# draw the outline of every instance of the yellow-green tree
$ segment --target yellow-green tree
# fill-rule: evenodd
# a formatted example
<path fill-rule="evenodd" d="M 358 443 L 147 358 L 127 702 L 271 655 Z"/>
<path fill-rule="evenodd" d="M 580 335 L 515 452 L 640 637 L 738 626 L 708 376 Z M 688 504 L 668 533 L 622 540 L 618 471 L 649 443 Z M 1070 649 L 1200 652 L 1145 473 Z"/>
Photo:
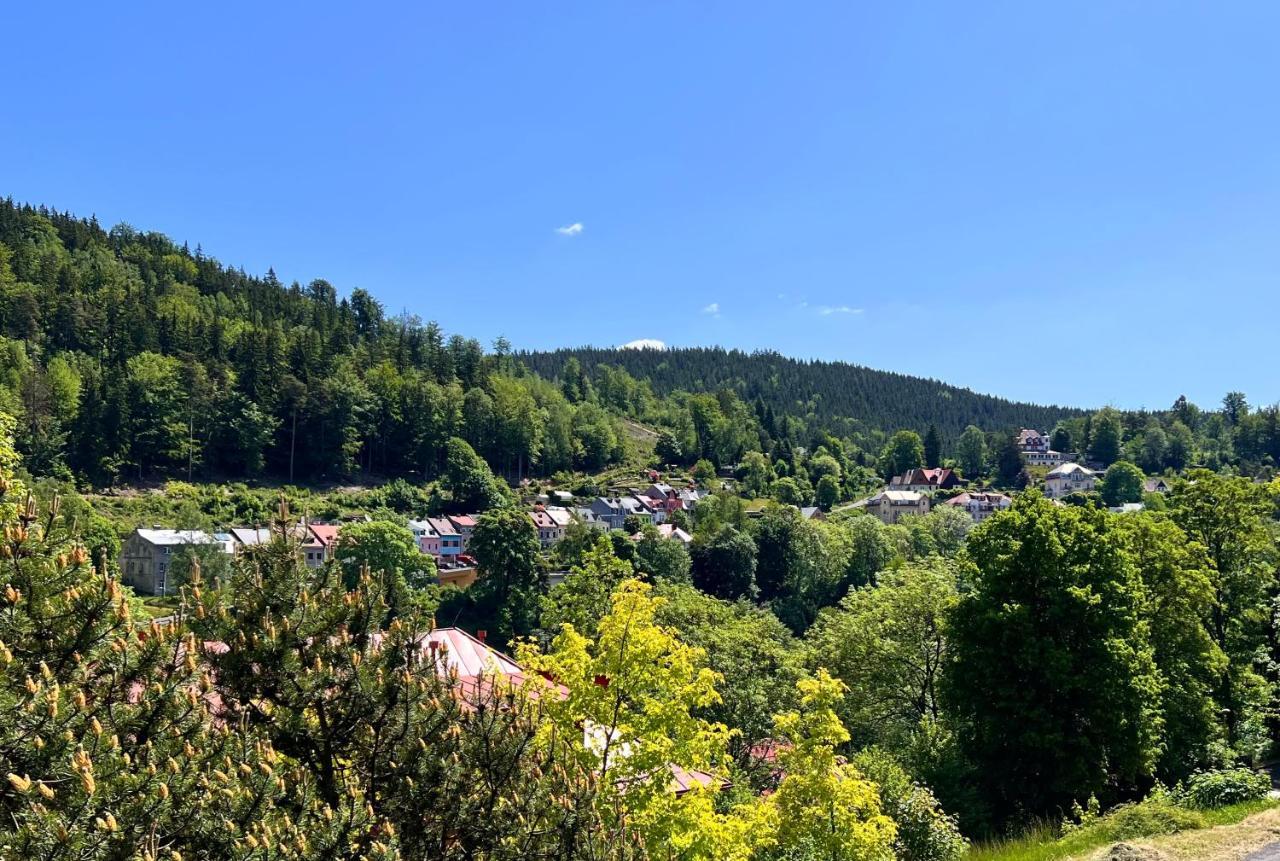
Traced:
<path fill-rule="evenodd" d="M 753 838 L 763 851 L 786 852 L 835 861 L 890 861 L 894 856 L 895 823 L 881 809 L 876 786 L 838 756 L 836 751 L 850 739 L 836 712 L 844 692 L 844 684 L 820 669 L 815 677 L 799 681 L 800 710 L 779 715 L 775 720 L 776 733 L 785 744 L 778 763 L 785 775 L 776 792 L 765 799 L 763 814 L 756 817 L 763 827 L 754 830 Z"/>
<path fill-rule="evenodd" d="M 550 687 L 543 695 L 550 721 L 541 730 L 539 742 L 568 767 L 600 777 L 590 798 L 579 799 L 600 810 L 620 837 L 628 827 L 635 827 L 651 856 L 668 858 L 719 858 L 726 832 L 736 832 L 736 824 L 714 814 L 713 796 L 726 772 L 728 729 L 696 716 L 697 711 L 718 701 L 715 673 L 704 666 L 702 651 L 681 642 L 675 632 L 658 625 L 654 618 L 662 600 L 651 596 L 649 585 L 627 579 L 614 591 L 610 611 L 597 623 L 598 638 L 593 642 L 566 623 L 545 655 L 527 643 L 518 651 L 523 664 L 563 687 L 561 693 Z M 678 795 L 673 788 L 674 776 L 700 774 L 708 784 Z"/>

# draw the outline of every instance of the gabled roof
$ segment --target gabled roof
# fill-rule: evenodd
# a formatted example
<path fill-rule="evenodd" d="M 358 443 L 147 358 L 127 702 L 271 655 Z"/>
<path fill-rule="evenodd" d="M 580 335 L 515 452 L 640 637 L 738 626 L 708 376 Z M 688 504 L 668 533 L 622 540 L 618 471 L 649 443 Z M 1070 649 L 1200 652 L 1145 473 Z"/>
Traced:
<path fill-rule="evenodd" d="M 254 546 L 271 543 L 271 533 L 269 529 L 264 527 L 235 527 L 230 530 L 233 539 L 239 544 L 246 546 Z"/>
<path fill-rule="evenodd" d="M 154 545 L 161 546 L 169 546 L 195 544 L 214 544 L 219 542 L 213 536 L 201 530 L 146 529 L 140 528 L 137 531 L 138 536 Z"/>
<path fill-rule="evenodd" d="M 447 518 L 427 518 L 427 521 L 439 536 L 456 536 L 460 534 Z"/>
<path fill-rule="evenodd" d="M 246 547 L 260 546 L 271 543 L 274 537 L 271 529 L 266 527 L 237 527 L 230 530 L 231 538 L 237 543 Z M 299 523 L 290 527 L 290 535 L 292 539 L 304 545 L 315 545 L 324 543 L 306 525 Z"/>
<path fill-rule="evenodd" d="M 954 472 L 949 468 L 915 468 L 899 476 L 894 476 L 891 480 L 891 486 L 912 486 L 927 485 L 933 487 L 939 487 L 950 481 L 954 481 Z"/>
<path fill-rule="evenodd" d="M 435 531 L 428 520 L 408 519 L 407 524 L 410 531 L 423 533 L 425 535 L 432 536 L 436 534 Z"/>
<path fill-rule="evenodd" d="M 340 527 L 334 524 L 310 524 L 309 528 L 312 534 L 320 544 L 326 547 L 330 547 L 337 543 Z"/>
<path fill-rule="evenodd" d="M 1069 462 L 1060 465 L 1056 467 L 1047 474 L 1048 478 L 1057 477 L 1066 477 L 1078 473 L 1082 473 L 1091 476 L 1097 475 L 1093 471 L 1086 468 L 1077 463 Z"/>
<path fill-rule="evenodd" d="M 545 510 L 532 510 L 529 514 L 535 526 L 540 529 L 549 529 L 557 526 L 556 522 L 551 518 Z"/>
<path fill-rule="evenodd" d="M 563 527 L 567 527 L 573 520 L 573 516 L 569 510 L 564 508 L 549 507 L 544 510 L 546 515 L 557 525 Z"/>
<path fill-rule="evenodd" d="M 465 515 L 448 515 L 449 520 L 458 530 L 469 529 L 474 529 L 477 524 L 475 517 L 463 514 Z"/>

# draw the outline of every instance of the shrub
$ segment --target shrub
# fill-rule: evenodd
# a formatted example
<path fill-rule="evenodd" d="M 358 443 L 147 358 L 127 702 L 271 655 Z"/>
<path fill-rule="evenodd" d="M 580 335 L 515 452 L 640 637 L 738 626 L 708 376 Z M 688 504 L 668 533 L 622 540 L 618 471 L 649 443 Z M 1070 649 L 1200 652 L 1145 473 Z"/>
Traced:
<path fill-rule="evenodd" d="M 1166 797 L 1149 799 L 1139 803 L 1122 805 L 1107 813 L 1100 822 L 1108 840 L 1115 841 L 1160 834 L 1170 834 L 1205 826 L 1203 816 L 1196 812 L 1179 806 L 1171 799 Z"/>
<path fill-rule="evenodd" d="M 1198 772 L 1187 779 L 1179 794 L 1183 804 L 1193 808 L 1211 809 L 1241 802 L 1265 798 L 1272 787 L 1268 775 L 1249 768 L 1240 767 Z"/>
<path fill-rule="evenodd" d="M 877 785 L 882 810 L 896 823 L 895 855 L 903 861 L 958 861 L 968 852 L 968 841 L 961 835 L 955 817 L 945 814 L 929 789 L 914 782 L 892 755 L 878 748 L 869 748 L 855 755 L 850 761 L 865 777 Z"/>

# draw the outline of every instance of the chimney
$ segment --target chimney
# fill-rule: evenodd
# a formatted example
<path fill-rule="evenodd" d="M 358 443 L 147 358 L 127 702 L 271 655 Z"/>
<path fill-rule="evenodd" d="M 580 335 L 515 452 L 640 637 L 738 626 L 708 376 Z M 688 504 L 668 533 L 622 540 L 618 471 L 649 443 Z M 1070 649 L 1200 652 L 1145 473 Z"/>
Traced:
<path fill-rule="evenodd" d="M 485 643 L 487 635 L 487 630 L 481 629 L 476 631 L 476 637 L 482 644 Z"/>

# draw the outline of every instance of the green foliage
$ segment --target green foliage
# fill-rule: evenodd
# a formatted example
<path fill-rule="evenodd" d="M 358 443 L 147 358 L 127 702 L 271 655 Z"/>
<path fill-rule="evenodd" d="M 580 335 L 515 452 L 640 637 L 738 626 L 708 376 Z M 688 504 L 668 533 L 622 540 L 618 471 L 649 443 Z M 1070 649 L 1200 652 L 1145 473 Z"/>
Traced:
<path fill-rule="evenodd" d="M 803 673 L 799 658 L 800 650 L 792 634 L 771 613 L 744 602 L 729 603 L 704 594 L 690 586 L 664 585 L 655 590 L 662 601 L 656 617 L 659 623 L 680 633 L 681 640 L 705 651 L 708 666 L 720 676 L 720 701 L 705 708 L 705 716 L 738 732 L 729 742 L 730 753 L 742 766 L 751 765 L 751 747 L 770 738 L 774 713 L 795 706 L 796 684 Z"/>
<path fill-rule="evenodd" d="M 686 545 L 679 540 L 665 539 L 659 536 L 656 529 L 645 529 L 643 536 L 635 545 L 635 557 L 632 561 L 637 573 L 645 575 L 656 583 L 689 584 L 691 580 L 692 559 Z"/>
<path fill-rule="evenodd" d="M 402 583 L 413 589 L 421 590 L 433 583 L 436 575 L 436 566 L 433 557 L 422 552 L 409 529 L 399 523 L 382 520 L 345 524 L 340 533 L 335 555 L 342 567 L 348 587 L 354 587 L 364 569 Z"/>
<path fill-rule="evenodd" d="M 562 377 L 569 360 L 574 358 L 585 375 L 598 376 L 601 368 L 622 369 L 633 379 L 645 381 L 649 397 L 663 397 L 685 392 L 740 390 L 745 384 L 776 417 L 765 432 L 774 437 L 783 436 L 784 419 L 800 421 L 796 440 L 807 440 L 820 428 L 841 436 L 874 432 L 886 434 L 901 428 L 923 428 L 933 421 L 944 438 L 957 438 L 969 423 L 994 427 L 1053 427 L 1062 418 L 1083 415 L 1077 410 L 1019 404 L 927 380 L 836 362 L 796 360 L 771 352 L 750 352 L 698 347 L 661 350 L 582 348 L 527 354 L 521 357 L 531 370 L 546 378 Z"/>
<path fill-rule="evenodd" d="M 940 467 L 942 446 L 936 424 L 930 423 L 928 430 L 924 438 L 924 454 L 925 466 L 932 468 Z"/>
<path fill-rule="evenodd" d="M 898 861 L 958 861 L 966 855 L 969 845 L 961 833 L 955 818 L 946 814 L 928 789 L 916 783 L 891 755 L 881 750 L 872 748 L 861 751 L 850 759 L 851 764 L 876 785 L 882 809 L 896 824 L 895 855 Z"/>
<path fill-rule="evenodd" d="M 1168 497 L 1169 517 L 1207 554 L 1209 585 L 1212 596 L 1206 628 L 1215 643 L 1230 660 L 1216 687 L 1215 698 L 1225 717 L 1228 746 L 1249 758 L 1260 756 L 1267 745 L 1263 723 L 1266 703 L 1271 694 L 1267 680 L 1259 674 L 1254 662 L 1259 650 L 1266 647 L 1269 616 L 1265 597 L 1276 589 L 1275 543 L 1266 524 L 1272 508 L 1262 487 L 1246 479 L 1221 476 L 1194 470 L 1186 482 L 1178 483 Z"/>
<path fill-rule="evenodd" d="M 1027 467 L 1025 456 L 1017 444 L 1016 439 L 1011 433 L 1004 433 L 1000 438 L 994 452 L 996 480 L 1000 486 L 1008 488 L 1017 487 L 1022 484 L 1022 478 Z"/>
<path fill-rule="evenodd" d="M 1265 799 L 1271 790 L 1271 781 L 1267 773 L 1241 767 L 1198 772 L 1189 776 L 1179 789 L 1178 796 L 1183 803 L 1194 808 L 1205 809 L 1218 808 L 1243 802 Z"/>
<path fill-rule="evenodd" d="M 800 710 L 781 714 L 775 720 L 776 734 L 789 746 L 779 754 L 779 764 L 785 776 L 770 799 L 769 810 L 778 848 L 807 847 L 818 857 L 840 861 L 888 861 L 893 858 L 897 829 L 892 819 L 882 810 L 876 786 L 862 776 L 855 766 L 838 760 L 835 751 L 850 739 L 835 713 L 843 693 L 843 685 L 820 669 L 816 677 L 799 681 Z"/>
<path fill-rule="evenodd" d="M 550 722 L 538 734 L 536 743 L 564 768 L 587 775 L 602 775 L 588 804 L 605 819 L 611 835 L 628 827 L 636 827 L 649 851 L 657 853 L 671 847 L 703 846 L 693 857 L 710 856 L 706 843 L 714 836 L 699 828 L 700 820 L 713 818 L 706 789 L 678 796 L 670 791 L 667 779 L 673 764 L 687 770 L 722 774 L 726 728 L 697 716 L 697 712 L 717 702 L 716 675 L 701 665 L 702 651 L 680 642 L 672 631 L 655 622 L 661 602 L 651 597 L 649 587 L 632 579 L 622 583 L 611 599 L 610 611 L 598 621 L 598 638 L 592 642 L 567 624 L 556 636 L 549 651 L 543 654 L 529 644 L 521 644 L 518 658 L 533 671 L 558 681 L 564 694 L 540 696 Z"/>
<path fill-rule="evenodd" d="M 1100 494 L 1104 504 L 1115 507 L 1128 503 L 1141 502 L 1143 493 L 1143 484 L 1146 477 L 1140 468 L 1131 463 L 1124 461 L 1119 461 L 1109 466 L 1100 485 Z"/>
<path fill-rule="evenodd" d="M 965 477 L 971 479 L 977 478 L 983 475 L 986 467 L 987 453 L 986 437 L 982 430 L 974 425 L 969 425 L 963 431 L 956 443 L 956 456 L 961 470 Z"/>
<path fill-rule="evenodd" d="M 711 595 L 731 600 L 743 597 L 753 597 L 757 594 L 756 577 L 756 545 L 750 536 L 733 526 L 727 524 L 707 540 L 699 536 L 692 548 L 692 574 L 694 585 Z"/>
<path fill-rule="evenodd" d="M 1108 466 L 1119 459 L 1121 453 L 1122 431 L 1120 415 L 1115 409 L 1108 407 L 1101 410 L 1093 416 L 1091 428 L 1092 434 L 1088 453 L 1091 459 Z"/>
<path fill-rule="evenodd" d="M 840 500 L 841 491 L 838 479 L 832 475 L 824 475 L 817 483 L 815 493 L 815 504 L 824 510 L 828 510 Z"/>
<path fill-rule="evenodd" d="M 526 512 L 515 508 L 499 508 L 484 512 L 478 520 L 468 548 L 481 569 L 477 581 L 466 593 L 471 608 L 469 621 L 476 627 L 484 628 L 494 634 L 497 643 L 505 644 L 515 637 L 531 634 L 536 624 L 540 597 L 546 590 L 537 532 Z"/>
<path fill-rule="evenodd" d="M 1034 493 L 1020 497 L 1009 511 L 982 524 L 969 538 L 972 590 L 962 597 L 953 614 L 945 693 L 957 720 L 963 746 L 979 770 L 980 786 L 998 818 L 1064 810 L 1071 800 L 1133 786 L 1153 774 L 1163 725 L 1159 701 L 1163 684 L 1142 615 L 1144 592 L 1138 572 L 1122 551 L 1123 537 L 1112 528 L 1105 512 L 1056 506 Z"/>
<path fill-rule="evenodd" d="M 926 562 L 909 564 L 885 574 L 878 585 L 852 590 L 837 607 L 824 609 L 805 639 L 806 664 L 812 668 L 825 667 L 850 688 L 838 712 L 858 745 L 878 744 L 899 752 L 907 749 L 924 721 L 937 721 L 941 715 L 939 691 L 948 659 L 947 620 L 958 600 L 955 575 L 951 566 L 936 557 Z"/>
<path fill-rule="evenodd" d="M 923 442 L 917 432 L 904 430 L 896 432 L 885 445 L 880 455 L 879 462 L 880 473 L 887 480 L 893 476 L 902 474 L 912 469 L 924 466 L 925 454 Z"/>
<path fill-rule="evenodd" d="M 598 620 L 608 612 L 613 591 L 632 573 L 632 565 L 616 558 L 609 537 L 597 535 L 593 543 L 581 557 L 580 562 L 571 568 L 565 580 L 551 588 L 541 601 L 540 627 L 554 635 L 567 624 L 585 636 L 595 637 Z"/>
<path fill-rule="evenodd" d="M 1127 554 L 1137 568 L 1146 590 L 1143 614 L 1148 626 L 1156 664 L 1165 681 L 1162 696 L 1165 732 L 1158 770 L 1160 778 L 1171 783 L 1214 761 L 1226 733 L 1213 696 L 1227 667 L 1227 658 L 1206 627 L 1214 605 L 1209 566 L 1201 546 L 1191 541 L 1177 525 L 1145 513 L 1120 517 L 1115 522 Z"/>

